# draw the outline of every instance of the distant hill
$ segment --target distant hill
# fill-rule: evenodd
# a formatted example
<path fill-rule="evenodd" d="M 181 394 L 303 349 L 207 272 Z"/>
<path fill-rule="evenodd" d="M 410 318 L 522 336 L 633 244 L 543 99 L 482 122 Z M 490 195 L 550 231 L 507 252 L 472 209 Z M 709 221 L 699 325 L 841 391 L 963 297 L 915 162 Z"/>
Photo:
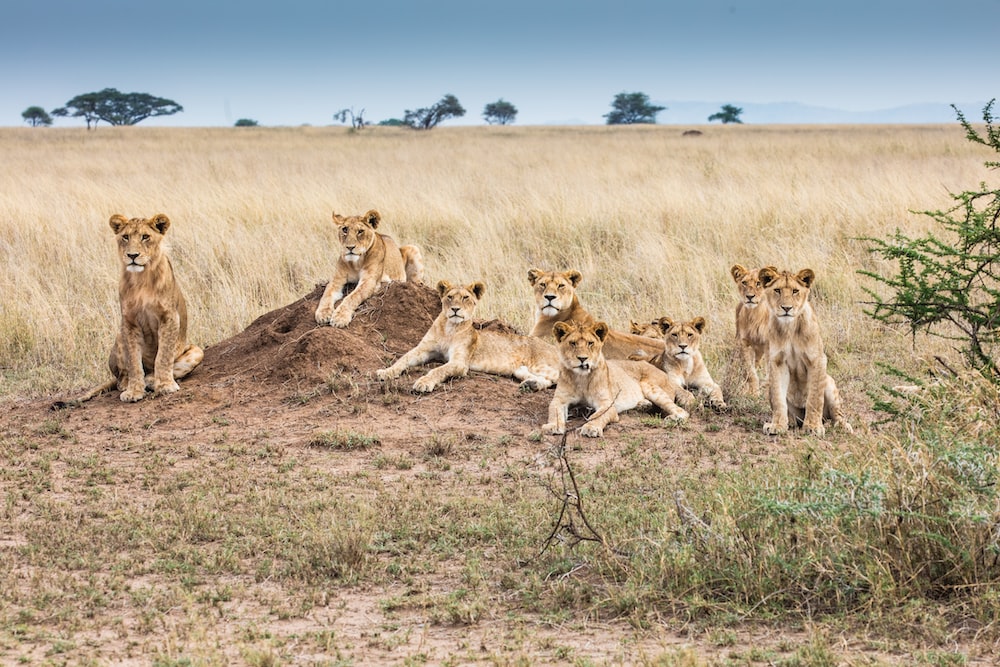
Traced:
<path fill-rule="evenodd" d="M 662 101 L 658 100 L 654 103 L 668 108 L 657 115 L 658 124 L 708 124 L 708 117 L 719 111 L 724 104 L 732 104 L 743 109 L 741 118 L 745 124 L 842 124 L 859 123 L 870 124 L 895 123 L 908 124 L 957 122 L 955 113 L 949 104 L 939 103 L 916 104 L 871 111 L 852 111 L 812 106 L 795 102 L 758 104 L 735 102 Z M 977 118 L 985 103 L 956 103 L 968 118 Z"/>

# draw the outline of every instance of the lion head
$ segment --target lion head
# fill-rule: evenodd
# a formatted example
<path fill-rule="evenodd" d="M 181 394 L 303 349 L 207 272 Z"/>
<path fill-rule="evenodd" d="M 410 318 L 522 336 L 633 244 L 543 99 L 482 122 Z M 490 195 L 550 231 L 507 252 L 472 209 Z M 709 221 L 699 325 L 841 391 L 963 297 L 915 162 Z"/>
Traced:
<path fill-rule="evenodd" d="M 564 366 L 576 373 L 587 374 L 597 366 L 603 357 L 602 351 L 604 343 L 609 331 L 608 325 L 603 322 L 579 325 L 565 322 L 560 322 L 555 325 L 553 330 L 561 360 Z"/>
<path fill-rule="evenodd" d="M 481 282 L 476 282 L 466 286 L 454 286 L 447 281 L 441 280 L 437 285 L 437 289 L 442 305 L 442 312 L 450 324 L 459 324 L 466 321 L 470 321 L 477 305 L 485 291 L 485 285 Z"/>
<path fill-rule="evenodd" d="M 760 269 L 748 269 L 739 264 L 736 264 L 731 267 L 731 274 L 738 288 L 740 294 L 743 307 L 752 309 L 757 307 L 762 301 L 764 291 L 759 275 Z"/>
<path fill-rule="evenodd" d="M 158 214 L 149 219 L 141 218 L 127 219 L 118 213 L 110 218 L 109 223 L 117 238 L 120 257 L 124 268 L 127 272 L 140 273 L 153 264 L 161 257 L 161 242 L 171 222 L 165 214 Z"/>
<path fill-rule="evenodd" d="M 659 320 L 654 320 L 650 322 L 639 322 L 634 320 L 630 320 L 630 333 L 636 335 L 658 339 L 662 337 L 662 332 L 659 327 Z"/>
<path fill-rule="evenodd" d="M 573 304 L 575 297 L 575 288 L 582 279 L 582 275 L 579 271 L 573 270 L 562 272 L 546 272 L 539 269 L 531 269 L 528 273 L 528 280 L 534 289 L 535 301 L 541 315 L 554 317 Z"/>
<path fill-rule="evenodd" d="M 809 269 L 804 269 L 795 274 L 788 271 L 779 271 L 773 265 L 759 269 L 759 275 L 762 286 L 766 293 L 767 302 L 776 322 L 782 326 L 786 326 L 794 322 L 803 311 L 808 299 L 811 287 L 815 278 L 814 272 Z"/>
<path fill-rule="evenodd" d="M 338 234 L 345 261 L 352 263 L 360 262 L 365 254 L 374 245 L 376 238 L 376 229 L 380 223 L 381 217 L 378 211 L 373 209 L 362 215 L 342 216 L 334 212 L 332 216 L 334 224 L 339 225 Z"/>
<path fill-rule="evenodd" d="M 665 350 L 667 355 L 683 361 L 691 358 L 699 350 L 701 337 L 706 325 L 706 320 L 702 317 L 697 317 L 688 322 L 675 322 L 668 317 L 662 317 L 656 322 L 665 342 Z"/>

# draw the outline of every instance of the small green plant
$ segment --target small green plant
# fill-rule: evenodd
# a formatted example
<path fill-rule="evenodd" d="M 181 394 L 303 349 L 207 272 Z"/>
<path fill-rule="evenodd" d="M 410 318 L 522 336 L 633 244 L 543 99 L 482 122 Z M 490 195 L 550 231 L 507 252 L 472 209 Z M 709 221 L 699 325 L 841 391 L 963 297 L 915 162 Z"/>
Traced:
<path fill-rule="evenodd" d="M 1000 230 L 997 225 L 1000 214 L 1000 189 L 991 189 L 983 182 L 978 189 L 951 195 L 956 203 L 951 209 L 921 212 L 940 224 L 943 234 L 932 233 L 920 238 L 911 238 L 899 231 L 887 239 L 864 237 L 872 253 L 897 263 L 898 271 L 884 275 L 871 270 L 859 271 L 888 291 L 884 294 L 865 288 L 871 298 L 867 314 L 885 324 L 908 324 L 913 335 L 922 330 L 935 336 L 958 341 L 968 363 L 995 382 L 1000 382 L 996 358 L 997 346 L 1000 341 Z M 1000 154 L 1000 129 L 995 125 L 992 110 L 995 100 L 991 100 L 983 110 L 985 135 L 979 133 L 957 108 L 953 105 L 968 140 L 988 147 Z M 1000 162 L 986 161 L 986 167 L 1000 168 Z"/>
<path fill-rule="evenodd" d="M 357 433 L 349 431 L 333 430 L 335 431 L 323 431 L 316 434 L 309 442 L 308 446 L 343 451 L 354 451 L 370 449 L 381 444 L 380 439 L 376 436 Z"/>

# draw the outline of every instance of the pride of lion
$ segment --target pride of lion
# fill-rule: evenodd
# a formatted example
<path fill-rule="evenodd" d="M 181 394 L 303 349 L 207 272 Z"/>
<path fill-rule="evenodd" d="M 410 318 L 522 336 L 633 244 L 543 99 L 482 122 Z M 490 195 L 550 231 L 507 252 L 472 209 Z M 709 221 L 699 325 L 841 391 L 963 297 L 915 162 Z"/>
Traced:
<path fill-rule="evenodd" d="M 708 322 L 701 315 L 685 321 L 665 316 L 643 322 L 631 321 L 629 332 L 612 329 L 583 306 L 576 289 L 584 277 L 578 270 L 548 271 L 532 267 L 526 274 L 533 292 L 535 319 L 530 335 L 486 330 L 472 320 L 487 287 L 480 281 L 458 286 L 442 279 L 436 286 L 442 309 L 420 342 L 388 367 L 374 372 L 378 381 L 392 381 L 417 366 L 440 361 L 413 382 L 414 392 L 431 392 L 442 383 L 473 371 L 514 377 L 529 391 L 543 391 L 556 385 L 542 433 L 565 434 L 571 406 L 580 405 L 593 410 L 578 432 L 595 438 L 625 410 L 655 406 L 672 422 L 684 421 L 700 395 L 711 409 L 728 410 L 721 386 L 712 378 L 699 347 Z M 808 297 L 816 276 L 812 270 L 787 271 L 768 265 L 754 270 L 735 263 L 729 271 L 739 291 L 736 313 L 736 347 L 741 384 L 750 395 L 760 394 L 757 366 L 767 359 L 767 394 L 772 414 L 763 431 L 774 436 L 799 426 L 808 434 L 825 435 L 824 421 L 851 433 L 851 425 L 844 419 L 837 385 L 829 373 L 818 320 Z M 110 380 L 72 401 L 79 404 L 117 386 L 121 401 L 128 403 L 178 391 L 177 380 L 189 375 L 202 361 L 203 349 L 187 342 L 187 309 L 163 240 L 171 223 L 166 215 L 128 219 L 116 213 L 108 221 L 116 237 L 122 269 L 119 282 L 121 324 L 109 357 Z M 361 215 L 331 215 L 338 238 L 334 271 L 315 310 L 316 325 L 349 326 L 359 306 L 390 281 L 423 282 L 423 252 L 415 245 L 400 245 L 378 230 L 383 218 L 374 208 Z"/>

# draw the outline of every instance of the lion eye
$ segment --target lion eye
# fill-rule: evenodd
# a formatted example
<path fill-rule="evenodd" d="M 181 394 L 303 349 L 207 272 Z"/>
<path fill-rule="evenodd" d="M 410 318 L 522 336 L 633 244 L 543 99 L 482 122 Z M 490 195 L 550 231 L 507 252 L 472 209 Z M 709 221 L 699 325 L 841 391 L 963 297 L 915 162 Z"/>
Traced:
<path fill-rule="evenodd" d="M 347 234 L 349 230 L 348 227 L 344 226 L 343 228 L 342 226 L 341 232 L 346 235 Z"/>
<path fill-rule="evenodd" d="M 780 295 L 781 294 L 781 290 L 778 288 L 774 289 L 774 291 L 775 293 Z"/>
<path fill-rule="evenodd" d="M 151 236 L 147 234 L 143 234 L 141 238 L 142 241 L 144 242 L 149 241 L 150 237 Z"/>
<path fill-rule="evenodd" d="M 793 289 L 792 291 L 793 295 L 797 295 L 799 292 L 799 290 L 797 289 Z"/>

